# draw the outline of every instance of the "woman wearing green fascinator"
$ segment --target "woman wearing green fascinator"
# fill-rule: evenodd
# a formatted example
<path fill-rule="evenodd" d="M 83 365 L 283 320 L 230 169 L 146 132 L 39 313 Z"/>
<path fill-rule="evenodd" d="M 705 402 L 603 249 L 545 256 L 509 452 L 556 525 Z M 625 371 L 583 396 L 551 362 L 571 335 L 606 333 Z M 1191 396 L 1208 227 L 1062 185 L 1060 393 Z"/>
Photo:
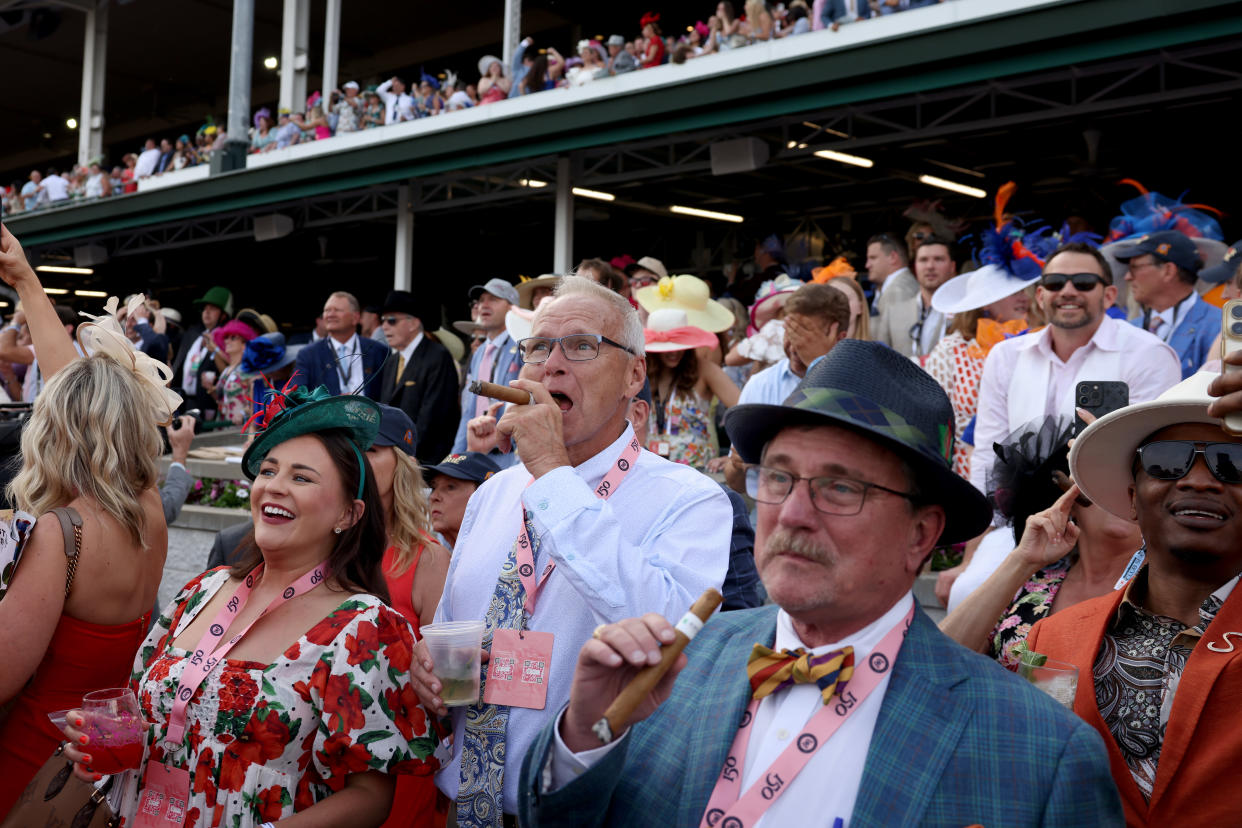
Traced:
<path fill-rule="evenodd" d="M 150 726 L 145 764 L 118 777 L 122 815 L 131 818 L 156 793 L 183 795 L 188 813 L 198 812 L 197 825 L 263 825 L 297 814 L 309 825 L 379 826 L 389 814 L 395 774 L 431 775 L 439 767 L 432 755 L 437 741 L 408 681 L 413 638 L 409 622 L 385 604 L 388 596 L 380 566 L 386 538 L 383 510 L 366 454 L 380 426 L 380 409 L 369 398 L 287 387 L 275 392 L 252 422 L 257 435 L 243 456 L 242 469 L 253 482 L 250 505 L 255 527 L 239 564 L 207 572 L 187 585 L 163 614 L 139 653 L 133 685 Z M 79 776 L 85 775 L 80 732 L 66 728 Z"/>

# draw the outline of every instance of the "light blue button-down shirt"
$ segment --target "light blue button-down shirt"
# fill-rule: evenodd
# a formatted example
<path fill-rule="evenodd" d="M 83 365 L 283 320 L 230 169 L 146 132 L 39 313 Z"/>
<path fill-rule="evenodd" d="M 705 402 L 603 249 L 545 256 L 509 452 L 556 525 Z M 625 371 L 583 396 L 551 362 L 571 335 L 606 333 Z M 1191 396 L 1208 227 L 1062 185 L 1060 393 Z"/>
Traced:
<path fill-rule="evenodd" d="M 529 484 L 531 475 L 521 463 L 499 473 L 480 486 L 468 503 L 435 621 L 484 620 L 501 570 L 519 530 L 521 502 L 531 512 L 539 546 L 534 569 L 542 574 L 550 555 L 557 565 L 542 587 L 528 628 L 555 635 L 545 709 L 512 708 L 508 719 L 504 785 L 504 811 L 517 813 L 521 762 L 537 733 L 567 702 L 578 653 L 596 626 L 655 611 L 676 622 L 707 587 L 721 588 L 728 564 L 732 521 L 731 505 L 718 484 L 695 470 L 642 450 L 636 465 L 606 502 L 593 492 L 634 434 L 629 426 L 613 444 L 576 468 L 560 467 Z M 466 707 L 450 708 L 454 723 L 454 754 L 436 778 L 438 787 L 451 798 L 457 797 Z"/>
<path fill-rule="evenodd" d="M 782 405 L 803 379 L 790 370 L 788 357 L 752 375 L 740 392 L 738 404 L 759 404 Z"/>

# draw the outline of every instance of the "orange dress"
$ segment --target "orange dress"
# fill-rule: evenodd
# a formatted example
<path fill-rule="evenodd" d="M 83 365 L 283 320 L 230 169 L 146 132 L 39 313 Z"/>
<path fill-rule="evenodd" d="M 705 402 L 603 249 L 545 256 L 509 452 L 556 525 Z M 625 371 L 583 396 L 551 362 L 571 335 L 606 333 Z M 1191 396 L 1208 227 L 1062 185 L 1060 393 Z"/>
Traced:
<path fill-rule="evenodd" d="M 432 777 L 397 776 L 395 794 L 389 818 L 381 828 L 445 828 L 447 810 L 437 813 L 436 806 L 438 792 Z M 391 570 L 394 564 L 396 549 L 390 546 L 384 553 L 382 566 L 390 595 L 390 605 L 405 617 L 413 628 L 416 641 L 420 638 L 420 622 L 412 603 L 412 590 L 419 561 L 429 542 L 435 541 L 424 534 L 425 543 L 419 546 L 409 567 L 405 572 L 394 575 Z"/>
<path fill-rule="evenodd" d="M 103 626 L 62 615 L 44 656 L 31 681 L 18 695 L 0 727 L 0 815 L 6 814 L 63 738 L 46 716 L 50 712 L 80 707 L 83 695 L 96 690 L 129 686 L 130 672 L 136 654 L 147 633 L 150 613 L 123 625 Z"/>

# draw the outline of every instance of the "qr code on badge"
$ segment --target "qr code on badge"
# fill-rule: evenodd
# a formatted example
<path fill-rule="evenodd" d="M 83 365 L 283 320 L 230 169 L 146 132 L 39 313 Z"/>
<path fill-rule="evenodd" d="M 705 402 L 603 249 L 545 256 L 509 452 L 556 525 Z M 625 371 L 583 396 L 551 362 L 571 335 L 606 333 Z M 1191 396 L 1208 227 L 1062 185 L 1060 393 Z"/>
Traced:
<path fill-rule="evenodd" d="M 185 800 L 170 797 L 168 803 L 165 820 L 173 824 L 179 826 L 183 823 L 186 815 L 186 804 Z"/>
<path fill-rule="evenodd" d="M 145 793 L 141 808 L 141 812 L 146 815 L 156 816 L 160 813 L 163 802 L 163 794 L 150 790 Z"/>
<path fill-rule="evenodd" d="M 544 683 L 544 678 L 546 670 L 545 662 L 541 660 L 526 659 L 523 663 L 522 683 L 541 685 Z"/>
<path fill-rule="evenodd" d="M 515 658 L 510 656 L 498 656 L 492 660 L 492 675 L 494 679 L 502 681 L 512 681 L 514 677 Z"/>

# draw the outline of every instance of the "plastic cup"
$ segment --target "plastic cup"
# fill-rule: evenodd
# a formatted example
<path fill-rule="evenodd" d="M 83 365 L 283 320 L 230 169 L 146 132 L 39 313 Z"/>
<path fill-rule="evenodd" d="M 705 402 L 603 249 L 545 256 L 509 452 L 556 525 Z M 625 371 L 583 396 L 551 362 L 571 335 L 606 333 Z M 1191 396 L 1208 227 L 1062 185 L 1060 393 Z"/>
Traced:
<path fill-rule="evenodd" d="M 89 738 L 87 750 L 92 754 L 92 768 L 103 775 L 141 767 L 147 727 L 132 691 L 127 688 L 116 688 L 92 692 L 84 696 L 82 711 L 84 722 L 82 729 Z"/>
<path fill-rule="evenodd" d="M 1075 665 L 1045 657 L 1040 655 L 1036 660 L 1038 664 L 1020 663 L 1019 672 L 1022 676 L 1062 705 L 1072 710 L 1076 694 L 1078 678 L 1078 670 Z"/>
<path fill-rule="evenodd" d="M 442 683 L 441 698 L 446 707 L 471 705 L 478 701 L 480 692 L 481 662 L 481 651 L 485 625 L 483 621 L 461 621 L 457 622 L 444 622 L 422 627 L 420 631 L 433 663 L 433 673 Z"/>

